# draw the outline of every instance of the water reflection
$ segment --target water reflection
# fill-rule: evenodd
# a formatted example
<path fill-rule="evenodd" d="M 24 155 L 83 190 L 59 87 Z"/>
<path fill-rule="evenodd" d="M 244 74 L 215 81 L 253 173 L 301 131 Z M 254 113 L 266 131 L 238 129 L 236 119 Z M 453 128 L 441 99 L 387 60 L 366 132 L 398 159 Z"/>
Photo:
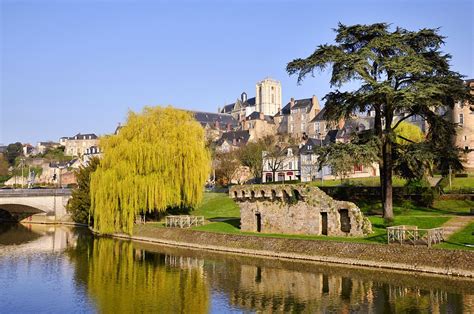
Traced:
<path fill-rule="evenodd" d="M 67 303 L 61 308 L 80 308 L 82 312 L 121 313 L 144 312 L 164 313 L 249 312 L 299 312 L 308 313 L 325 312 L 350 313 L 411 312 L 454 313 L 471 312 L 474 308 L 474 286 L 472 280 L 456 280 L 443 277 L 416 276 L 399 273 L 319 264 L 255 258 L 181 249 L 103 238 L 96 238 L 83 229 L 18 226 L 0 228 L 0 269 L 8 264 L 11 269 L 15 264 L 9 256 L 23 256 L 28 251 L 63 256 L 68 262 L 71 270 L 70 291 L 76 297 L 57 301 Z M 33 283 L 41 281 L 41 272 L 30 272 L 25 278 L 2 276 L 0 271 L 0 288 L 27 278 Z M 39 270 L 65 266 L 30 259 L 29 263 L 35 264 Z M 21 302 L 21 298 L 6 294 L 11 306 Z M 57 276 L 67 276 L 68 272 L 55 271 Z M 52 308 L 46 308 L 46 312 L 59 312 Z M 2 255 L 2 251 L 11 253 Z"/>

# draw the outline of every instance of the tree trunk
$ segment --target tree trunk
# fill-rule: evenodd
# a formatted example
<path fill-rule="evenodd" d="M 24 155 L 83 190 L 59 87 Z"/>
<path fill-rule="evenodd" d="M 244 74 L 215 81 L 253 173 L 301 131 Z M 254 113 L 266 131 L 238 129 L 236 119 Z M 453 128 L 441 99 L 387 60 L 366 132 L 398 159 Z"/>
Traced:
<path fill-rule="evenodd" d="M 389 222 L 393 221 L 393 195 L 392 174 L 393 170 L 392 149 L 392 132 L 393 112 L 389 108 L 385 108 L 386 115 L 385 124 L 382 140 L 383 170 L 384 175 L 382 179 L 382 192 L 383 216 L 385 221 Z"/>
<path fill-rule="evenodd" d="M 384 166 L 383 164 L 384 171 L 384 175 L 382 179 L 383 182 L 382 187 L 382 192 L 383 216 L 385 221 L 393 221 L 393 198 L 392 171 L 393 166 L 392 153 L 392 145 L 390 139 L 385 139 L 383 146 L 383 154 Z"/>
<path fill-rule="evenodd" d="M 384 185 L 385 187 L 384 181 L 385 175 L 383 147 L 383 143 L 381 148 L 380 146 L 379 160 L 378 165 L 379 163 L 379 178 L 381 191 L 381 195 L 382 209 L 384 209 L 385 199 L 385 192 Z M 382 120 L 380 112 L 382 108 L 381 107 L 380 105 L 375 105 L 376 109 L 375 111 L 374 128 L 375 134 L 378 138 L 383 140 L 382 124 Z"/>

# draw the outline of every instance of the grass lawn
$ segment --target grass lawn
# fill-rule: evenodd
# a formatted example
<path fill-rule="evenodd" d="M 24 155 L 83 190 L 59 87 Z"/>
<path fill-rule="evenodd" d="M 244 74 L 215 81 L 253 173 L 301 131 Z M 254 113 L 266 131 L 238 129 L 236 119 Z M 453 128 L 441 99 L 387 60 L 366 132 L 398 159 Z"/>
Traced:
<path fill-rule="evenodd" d="M 231 199 L 230 199 L 226 193 L 204 193 L 203 201 L 200 206 L 195 209 L 191 212 L 191 215 L 198 216 L 203 216 L 207 219 L 232 218 L 240 218 L 240 210 L 237 204 Z"/>
<path fill-rule="evenodd" d="M 452 176 L 452 185 L 450 189 L 449 185 L 443 188 L 445 189 L 443 190 L 447 191 L 459 189 L 474 189 L 474 174 L 469 174 L 469 176 L 467 177 L 456 177 Z"/>
<path fill-rule="evenodd" d="M 317 186 L 338 186 L 342 184 L 346 184 L 361 186 L 380 186 L 380 181 L 379 177 L 368 177 L 366 178 L 351 178 L 340 180 L 341 179 L 323 180 L 322 182 L 319 180 L 309 182 L 310 185 Z M 393 178 L 393 186 L 397 187 L 401 187 L 406 184 L 406 180 L 395 176 Z"/>
<path fill-rule="evenodd" d="M 471 223 L 465 228 L 455 233 L 448 239 L 445 241 L 435 246 L 438 248 L 459 249 L 474 250 L 474 223 Z M 465 246 L 466 243 L 472 245 L 471 247 Z"/>
<path fill-rule="evenodd" d="M 200 215 L 211 221 L 207 225 L 191 228 L 197 230 L 211 232 L 228 233 L 246 235 L 255 235 L 265 237 L 273 237 L 303 239 L 317 239 L 369 243 L 387 243 L 386 226 L 383 220 L 380 216 L 370 216 L 368 217 L 372 224 L 374 233 L 366 237 L 360 238 L 315 236 L 249 233 L 240 231 L 240 215 L 239 208 L 232 199 L 223 193 L 205 193 L 203 203 L 190 214 L 195 215 Z M 465 211 L 467 213 L 470 207 L 474 206 L 474 202 L 470 201 L 439 201 L 435 203 L 434 208 L 427 208 L 416 206 L 411 203 L 407 202 L 394 206 L 395 218 L 394 225 L 416 225 L 420 228 L 430 228 L 439 227 L 457 213 Z M 372 211 L 381 211 L 381 203 L 375 202 L 373 203 L 364 203 L 359 205 L 364 212 Z M 451 206 L 457 207 L 452 210 Z"/>

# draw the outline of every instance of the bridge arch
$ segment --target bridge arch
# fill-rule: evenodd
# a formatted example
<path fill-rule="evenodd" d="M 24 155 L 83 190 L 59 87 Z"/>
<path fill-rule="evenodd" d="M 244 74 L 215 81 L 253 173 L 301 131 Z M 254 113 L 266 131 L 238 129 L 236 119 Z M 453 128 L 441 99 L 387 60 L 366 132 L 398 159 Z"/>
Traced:
<path fill-rule="evenodd" d="M 10 204 L 0 204 L 0 221 L 20 221 L 33 215 L 38 214 L 46 214 L 46 212 L 38 208 L 29 205 L 21 204 L 16 204 L 12 203 Z"/>

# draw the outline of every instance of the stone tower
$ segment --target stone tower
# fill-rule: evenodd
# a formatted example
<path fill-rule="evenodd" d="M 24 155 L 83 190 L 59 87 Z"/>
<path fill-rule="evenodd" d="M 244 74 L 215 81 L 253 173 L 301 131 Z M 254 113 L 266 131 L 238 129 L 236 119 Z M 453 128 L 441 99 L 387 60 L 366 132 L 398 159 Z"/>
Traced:
<path fill-rule="evenodd" d="M 270 78 L 266 78 L 256 84 L 256 111 L 264 113 L 264 115 L 270 115 L 272 116 L 279 112 L 281 105 L 282 94 L 281 89 L 281 83 L 278 81 Z"/>
<path fill-rule="evenodd" d="M 458 147 L 464 150 L 464 154 L 462 154 L 461 159 L 466 170 L 470 171 L 474 171 L 474 104 L 468 102 L 464 103 L 456 103 L 450 113 L 451 122 L 456 123 L 458 127 L 455 137 L 453 135 L 454 144 Z M 466 80 L 466 84 L 471 88 L 471 93 L 474 94 L 474 79 Z"/>

